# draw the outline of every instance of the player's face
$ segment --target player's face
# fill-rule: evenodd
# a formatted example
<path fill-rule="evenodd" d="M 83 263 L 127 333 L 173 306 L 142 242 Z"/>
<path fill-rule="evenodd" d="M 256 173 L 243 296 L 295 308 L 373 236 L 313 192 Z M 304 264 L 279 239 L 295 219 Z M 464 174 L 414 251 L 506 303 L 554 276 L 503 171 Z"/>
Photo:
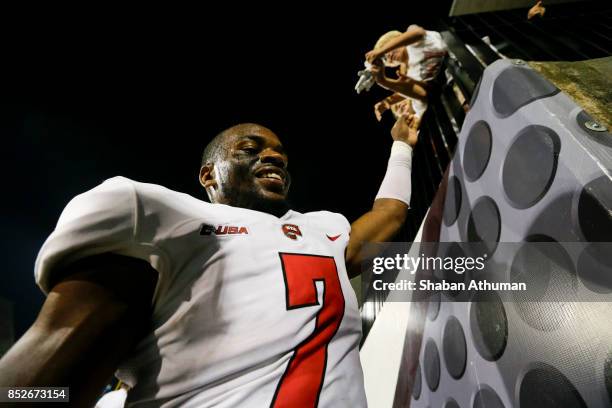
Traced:
<path fill-rule="evenodd" d="M 290 176 L 287 170 L 287 156 L 279 139 L 273 132 L 266 128 L 256 125 L 237 129 L 237 131 L 226 139 L 225 160 L 218 164 L 216 172 L 220 192 L 223 200 L 229 204 L 249 208 L 260 209 L 268 204 L 273 205 L 286 200 L 290 184 Z"/>

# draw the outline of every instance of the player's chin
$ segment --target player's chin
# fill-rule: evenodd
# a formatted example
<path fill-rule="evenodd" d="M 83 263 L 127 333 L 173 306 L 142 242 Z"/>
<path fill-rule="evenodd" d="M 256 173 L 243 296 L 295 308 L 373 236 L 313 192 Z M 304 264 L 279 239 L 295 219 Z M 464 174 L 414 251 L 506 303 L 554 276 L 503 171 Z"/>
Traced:
<path fill-rule="evenodd" d="M 287 197 L 287 193 L 285 189 L 269 189 L 261 186 L 258 189 L 258 195 L 261 200 L 267 202 L 282 202 L 286 201 Z"/>
<path fill-rule="evenodd" d="M 287 189 L 284 182 L 274 179 L 269 179 L 259 178 L 255 181 L 258 186 L 259 194 L 264 198 L 272 200 L 285 200 L 287 195 Z"/>
<path fill-rule="evenodd" d="M 259 190 L 259 194 L 262 199 L 266 201 L 285 201 L 287 197 L 287 193 L 283 189 L 282 191 L 263 189 L 265 188 L 260 188 Z"/>

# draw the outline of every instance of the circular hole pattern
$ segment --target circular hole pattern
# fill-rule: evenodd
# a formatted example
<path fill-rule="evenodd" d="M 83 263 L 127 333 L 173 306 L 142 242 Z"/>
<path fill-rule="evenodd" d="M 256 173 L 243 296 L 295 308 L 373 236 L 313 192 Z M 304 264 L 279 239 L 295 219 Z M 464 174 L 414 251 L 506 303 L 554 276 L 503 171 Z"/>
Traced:
<path fill-rule="evenodd" d="M 430 390 L 435 392 L 438 387 L 440 378 L 440 359 L 439 355 L 438 350 L 433 339 L 429 339 L 426 345 L 424 355 L 424 363 L 425 379 Z"/>
<path fill-rule="evenodd" d="M 574 305 L 563 300 L 575 299 L 577 286 L 577 280 L 572 261 L 562 245 L 549 237 L 540 235 L 535 235 L 527 238 L 526 242 L 517 251 L 512 262 L 511 271 L 511 282 L 526 282 L 527 291 L 513 292 L 512 296 L 517 310 L 522 319 L 533 328 L 544 331 L 550 331 L 558 329 L 566 324 L 569 318 L 573 317 Z"/>
<path fill-rule="evenodd" d="M 492 93 L 492 103 L 496 112 L 502 117 L 506 117 L 512 114 L 522 107 L 535 100 L 554 95 L 559 92 L 558 88 L 531 69 L 524 67 L 510 66 L 502 71 L 494 81 Z"/>
<path fill-rule="evenodd" d="M 421 371 L 420 364 L 418 364 L 416 370 L 415 377 L 412 390 L 412 395 L 415 400 L 417 400 L 420 398 L 422 386 Z"/>
<path fill-rule="evenodd" d="M 437 318 L 440 309 L 441 295 L 439 292 L 432 294 L 429 300 L 428 309 L 427 313 L 428 317 L 431 321 L 433 321 Z"/>
<path fill-rule="evenodd" d="M 472 127 L 469 132 L 464 148 L 463 161 L 464 171 L 468 180 L 472 182 L 476 181 L 484 173 L 490 158 L 492 146 L 492 136 L 490 126 L 484 121 L 477 121 Z"/>
<path fill-rule="evenodd" d="M 454 261 L 460 258 L 464 260 L 466 256 L 465 252 L 459 244 L 455 242 L 440 242 L 438 248 L 438 253 L 443 262 L 435 264 L 434 276 L 436 281 L 439 282 L 446 281 L 447 283 L 454 284 L 464 283 L 466 288 L 472 272 L 466 270 L 461 273 L 459 266 L 454 269 L 450 268 L 451 265 L 447 265 L 447 269 L 443 267 L 449 258 L 453 259 L 453 266 L 458 262 Z M 448 290 L 444 290 L 444 294 L 452 298 L 456 301 L 462 301 L 463 297 L 468 296 L 468 290 L 456 290 L 450 289 Z"/>
<path fill-rule="evenodd" d="M 473 408 L 505 408 L 503 403 L 499 397 L 492 389 L 488 388 L 481 388 L 475 395 L 473 404 Z"/>
<path fill-rule="evenodd" d="M 590 290 L 597 293 L 604 294 L 612 293 L 612 243 L 592 242 L 583 250 L 578 259 L 577 268 L 577 272 L 581 282 Z"/>
<path fill-rule="evenodd" d="M 578 216 L 581 229 L 587 241 L 594 242 L 612 242 L 612 181 L 608 176 L 604 175 L 593 180 L 584 186 L 580 195 L 578 205 Z"/>
<path fill-rule="evenodd" d="M 452 225 L 457 219 L 459 215 L 461 207 L 462 199 L 462 193 L 461 184 L 459 180 L 456 176 L 452 176 L 449 180 L 447 188 L 445 204 L 444 209 L 444 221 L 447 226 Z"/>
<path fill-rule="evenodd" d="M 557 134 L 549 128 L 537 125 L 531 125 L 521 130 L 508 151 L 503 164 L 502 182 L 505 193 L 511 205 L 520 209 L 529 208 L 542 199 L 553 182 L 557 168 L 558 158 L 561 143 Z"/>
<path fill-rule="evenodd" d="M 464 374 L 466 366 L 467 356 L 467 347 L 464 332 L 458 320 L 452 315 L 448 320 L 444 329 L 443 338 L 443 354 L 447 369 L 453 378 L 458 379 Z"/>
<path fill-rule="evenodd" d="M 504 354 L 508 339 L 508 322 L 504 306 L 499 296 L 494 292 L 477 292 L 473 298 L 470 311 L 470 326 L 475 347 L 478 352 L 485 360 L 492 361 L 498 360 Z"/>
<path fill-rule="evenodd" d="M 451 398 L 445 403 L 444 408 L 460 408 L 459 404 L 453 399 Z"/>
<path fill-rule="evenodd" d="M 544 364 L 540 364 L 539 366 L 528 371 L 521 381 L 519 394 L 520 408 L 575 408 L 586 407 L 585 402 L 577 390 L 567 378 L 562 373 L 552 366 Z"/>
<path fill-rule="evenodd" d="M 471 245 L 482 257 L 485 253 L 489 257 L 495 250 L 498 243 L 501 231 L 501 217 L 497 206 L 491 197 L 484 196 L 477 200 L 470 214 L 468 222 L 467 237 L 469 242 L 475 243 L 478 245 Z"/>

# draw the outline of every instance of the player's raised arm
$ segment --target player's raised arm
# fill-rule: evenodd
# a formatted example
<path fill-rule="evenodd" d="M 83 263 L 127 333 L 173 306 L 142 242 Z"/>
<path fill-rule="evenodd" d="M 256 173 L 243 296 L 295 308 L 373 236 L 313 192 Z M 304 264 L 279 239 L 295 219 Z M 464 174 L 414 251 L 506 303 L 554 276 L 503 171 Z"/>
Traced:
<path fill-rule="evenodd" d="M 373 205 L 372 209 L 353 222 L 351 226 L 351 233 L 346 254 L 346 262 L 350 278 L 356 276 L 360 273 L 361 257 L 361 250 L 364 243 L 383 242 L 388 241 L 394 237 L 404 224 L 409 206 L 411 193 L 411 175 L 412 149 L 417 141 L 418 119 L 414 114 L 399 117 L 391 131 L 394 142 L 392 148 L 387 171 Z"/>
<path fill-rule="evenodd" d="M 91 407 L 121 361 L 147 331 L 157 274 L 146 261 L 118 255 L 109 254 L 90 257 L 77 262 L 55 275 L 65 277 L 53 285 L 35 322 L 0 361 L 0 387 L 31 387 L 54 386 L 69 387 L 71 407 Z"/>

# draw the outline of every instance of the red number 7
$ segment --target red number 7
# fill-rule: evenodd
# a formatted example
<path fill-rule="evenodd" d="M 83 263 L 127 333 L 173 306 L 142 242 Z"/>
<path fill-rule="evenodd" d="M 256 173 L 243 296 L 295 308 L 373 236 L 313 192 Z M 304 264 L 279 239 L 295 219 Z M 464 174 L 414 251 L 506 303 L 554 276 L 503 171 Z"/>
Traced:
<path fill-rule="evenodd" d="M 315 329 L 311 335 L 298 345 L 278 385 L 273 399 L 270 406 L 274 408 L 304 408 L 317 406 L 326 368 L 328 344 L 336 333 L 344 315 L 345 302 L 334 258 L 326 256 L 280 253 L 281 262 L 285 281 L 287 310 L 319 305 L 316 284 L 317 280 L 323 282 L 323 304 L 317 313 Z"/>

